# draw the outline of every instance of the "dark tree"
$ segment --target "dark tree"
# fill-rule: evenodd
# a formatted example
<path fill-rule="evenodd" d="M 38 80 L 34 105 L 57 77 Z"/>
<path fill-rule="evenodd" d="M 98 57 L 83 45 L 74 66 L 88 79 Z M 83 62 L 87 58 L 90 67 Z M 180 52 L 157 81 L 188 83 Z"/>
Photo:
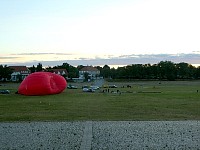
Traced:
<path fill-rule="evenodd" d="M 101 71 L 102 76 L 105 78 L 110 78 L 111 76 L 110 71 L 110 67 L 108 65 L 104 65 L 104 66 Z"/>
<path fill-rule="evenodd" d="M 162 61 L 158 64 L 158 68 L 161 80 L 162 79 L 175 80 L 176 76 L 176 69 L 174 63 L 170 61 Z"/>
<path fill-rule="evenodd" d="M 117 72 L 115 68 L 111 68 L 110 71 L 110 75 L 112 79 L 116 79 L 117 77 Z"/>
<path fill-rule="evenodd" d="M 126 68 L 124 67 L 118 67 L 116 73 L 117 71 L 117 78 L 120 79 L 125 79 L 126 77 Z"/>
<path fill-rule="evenodd" d="M 78 77 L 79 73 L 78 74 L 78 69 L 75 67 L 67 63 L 63 63 L 63 66 L 62 64 L 61 68 L 66 69 L 68 73 L 68 77 L 70 78 L 74 78 Z"/>
<path fill-rule="evenodd" d="M 36 72 L 36 69 L 34 65 L 33 66 L 28 68 L 31 72 L 32 73 Z"/>
<path fill-rule="evenodd" d="M 42 68 L 42 64 L 40 63 L 39 62 L 36 68 L 37 73 L 38 72 L 44 70 Z"/>
<path fill-rule="evenodd" d="M 77 68 L 79 70 L 80 70 L 85 66 L 81 65 L 78 65 Z"/>
<path fill-rule="evenodd" d="M 176 63 L 177 74 L 177 78 L 181 79 L 185 79 L 189 78 L 189 64 L 187 63 L 182 62 L 177 64 Z"/>
<path fill-rule="evenodd" d="M 4 79 L 2 80 L 5 80 L 3 81 L 10 80 L 12 72 L 14 72 L 6 65 L 2 66 L 4 65 L 0 65 L 0 80 Z"/>
<path fill-rule="evenodd" d="M 196 70 L 196 79 L 200 79 L 200 68 L 199 66 Z"/>
<path fill-rule="evenodd" d="M 90 79 L 89 74 L 90 73 L 86 72 L 84 74 L 85 81 L 89 81 L 87 80 Z"/>

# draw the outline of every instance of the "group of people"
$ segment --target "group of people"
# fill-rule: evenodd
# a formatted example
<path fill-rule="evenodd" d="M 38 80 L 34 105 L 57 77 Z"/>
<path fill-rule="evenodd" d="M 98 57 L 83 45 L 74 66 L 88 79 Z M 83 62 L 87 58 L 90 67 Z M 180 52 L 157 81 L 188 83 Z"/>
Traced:
<path fill-rule="evenodd" d="M 120 94 L 121 96 L 121 94 L 120 90 L 117 89 L 116 91 L 108 89 L 104 89 L 103 88 L 102 93 L 107 93 Z"/>

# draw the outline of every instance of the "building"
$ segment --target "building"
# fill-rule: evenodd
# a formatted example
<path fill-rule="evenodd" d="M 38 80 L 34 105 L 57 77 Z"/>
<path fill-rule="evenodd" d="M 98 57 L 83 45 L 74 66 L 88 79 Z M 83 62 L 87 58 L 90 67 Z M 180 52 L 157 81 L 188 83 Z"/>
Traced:
<path fill-rule="evenodd" d="M 67 77 L 68 75 L 68 73 L 66 69 L 52 69 L 52 73 L 53 73 Z"/>
<path fill-rule="evenodd" d="M 98 69 L 91 66 L 86 66 L 82 68 L 79 72 L 79 78 L 85 79 L 85 74 L 87 73 L 89 78 L 91 79 L 95 79 L 100 76 L 100 71 Z"/>
<path fill-rule="evenodd" d="M 9 67 L 13 72 L 11 75 L 11 81 L 21 81 L 25 79 L 30 73 L 30 72 L 26 66 L 9 66 Z"/>

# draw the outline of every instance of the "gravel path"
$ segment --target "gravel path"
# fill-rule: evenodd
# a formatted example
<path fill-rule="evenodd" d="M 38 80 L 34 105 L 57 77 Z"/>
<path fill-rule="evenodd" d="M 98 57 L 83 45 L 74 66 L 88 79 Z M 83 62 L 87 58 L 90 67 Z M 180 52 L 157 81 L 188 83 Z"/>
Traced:
<path fill-rule="evenodd" d="M 18 149 L 62 149 L 79 150 L 77 149 L 108 150 L 117 149 L 121 150 L 128 149 L 183 149 L 200 149 L 200 121 L 101 121 L 87 121 L 85 122 L 30 122 L 8 123 L 0 123 L 0 149 Z"/>
<path fill-rule="evenodd" d="M 29 150 L 44 149 L 56 149 L 71 150 L 76 150 L 80 149 L 80 146 L 83 135 L 84 126 L 84 122 L 32 122 L 28 123 L 24 122 L 22 123 L 0 123 L 0 148 L 1 150 L 14 149 L 18 150 L 19 149 Z"/>
<path fill-rule="evenodd" d="M 96 150 L 97 149 L 120 149 L 118 150 L 124 149 L 128 150 L 139 149 L 195 149 L 200 149 L 200 121 L 134 121 L 132 122 L 97 122 L 93 123 L 93 140 L 92 149 Z"/>

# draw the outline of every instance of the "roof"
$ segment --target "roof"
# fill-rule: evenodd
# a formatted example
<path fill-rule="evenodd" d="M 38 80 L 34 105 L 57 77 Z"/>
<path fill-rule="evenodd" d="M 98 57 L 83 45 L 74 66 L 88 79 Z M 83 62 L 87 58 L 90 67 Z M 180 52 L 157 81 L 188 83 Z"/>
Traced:
<path fill-rule="evenodd" d="M 80 71 L 100 71 L 98 69 L 91 66 L 87 66 L 83 67 Z"/>
<path fill-rule="evenodd" d="M 64 72 L 67 74 L 68 73 L 66 69 L 52 69 L 53 72 L 57 74 L 58 74 L 59 71 L 61 73 Z"/>
<path fill-rule="evenodd" d="M 8 67 L 14 70 L 12 71 L 18 72 L 25 71 L 29 71 L 27 67 L 25 66 L 10 66 Z"/>

